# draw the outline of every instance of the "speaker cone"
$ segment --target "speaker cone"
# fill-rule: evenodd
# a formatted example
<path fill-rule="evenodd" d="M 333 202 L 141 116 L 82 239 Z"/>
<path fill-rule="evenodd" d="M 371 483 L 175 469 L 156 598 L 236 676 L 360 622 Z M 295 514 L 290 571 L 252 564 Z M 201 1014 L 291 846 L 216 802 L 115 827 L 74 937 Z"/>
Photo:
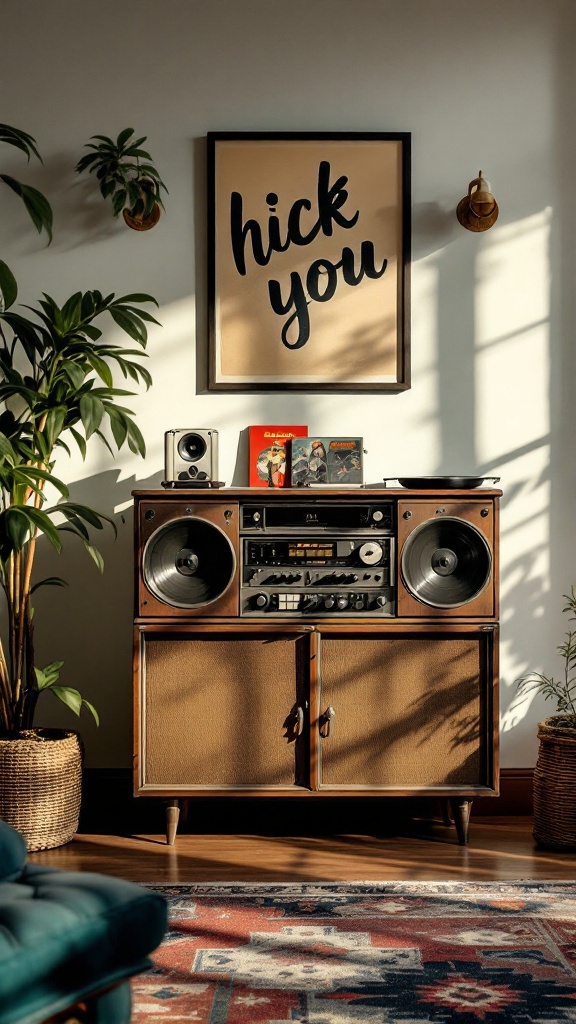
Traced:
<path fill-rule="evenodd" d="M 206 454 L 207 446 L 205 439 L 198 433 L 190 432 L 183 435 L 178 442 L 178 453 L 183 460 L 191 462 L 197 462 Z"/>
<path fill-rule="evenodd" d="M 489 547 L 484 537 L 475 527 L 463 520 L 450 517 L 427 522 L 416 528 L 407 539 L 402 552 L 401 567 L 404 581 L 409 591 L 421 602 L 436 608 L 455 608 L 467 604 L 482 592 L 490 579 L 492 559 Z"/>
<path fill-rule="evenodd" d="M 236 560 L 231 542 L 219 527 L 202 519 L 191 517 L 173 521 L 159 528 L 149 539 L 145 547 L 143 557 L 143 579 L 149 590 L 162 601 L 179 608 L 191 608 L 209 604 L 219 598 L 229 585 L 234 575 Z"/>

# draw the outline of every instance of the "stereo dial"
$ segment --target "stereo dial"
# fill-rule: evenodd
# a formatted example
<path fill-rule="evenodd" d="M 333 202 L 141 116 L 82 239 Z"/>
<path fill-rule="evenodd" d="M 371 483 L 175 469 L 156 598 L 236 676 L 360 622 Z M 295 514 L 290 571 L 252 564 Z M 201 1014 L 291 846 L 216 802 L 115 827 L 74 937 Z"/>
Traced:
<path fill-rule="evenodd" d="M 383 556 L 383 549 L 381 544 L 377 542 L 367 542 L 362 544 L 358 552 L 361 563 L 367 565 L 375 565 L 379 563 Z"/>

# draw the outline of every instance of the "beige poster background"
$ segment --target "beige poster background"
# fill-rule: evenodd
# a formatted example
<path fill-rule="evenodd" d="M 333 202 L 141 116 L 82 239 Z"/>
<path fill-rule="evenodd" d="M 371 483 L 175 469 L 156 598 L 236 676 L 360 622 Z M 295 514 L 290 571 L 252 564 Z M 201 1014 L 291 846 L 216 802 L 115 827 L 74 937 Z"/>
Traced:
<path fill-rule="evenodd" d="M 397 381 L 402 311 L 402 152 L 399 140 L 264 140 L 228 139 L 215 142 L 215 381 L 223 383 L 385 383 Z M 265 253 L 269 248 L 269 217 L 277 217 L 280 239 L 285 245 L 290 210 L 297 200 L 308 199 L 310 210 L 299 204 L 297 221 L 302 237 L 312 233 L 318 221 L 319 168 L 322 161 L 330 163 L 329 186 L 337 197 L 334 204 L 346 224 L 357 218 L 352 228 L 338 223 L 338 216 L 325 218 L 313 241 L 300 245 L 293 241 L 284 252 L 273 251 L 266 267 L 254 260 L 253 231 L 245 228 L 249 219 L 258 223 Z M 300 348 L 289 348 L 282 342 L 282 332 L 296 308 L 290 302 L 290 291 L 302 286 L 305 296 L 305 313 L 309 318 L 309 338 Z M 377 280 L 365 276 L 356 286 L 346 282 L 341 266 L 343 248 L 349 249 L 356 278 L 361 272 L 361 242 L 373 243 L 373 263 L 377 273 L 387 259 L 386 271 Z M 231 241 L 231 193 L 241 193 L 241 222 L 245 229 L 241 257 L 245 263 L 245 275 L 239 272 Z M 286 313 L 275 312 L 270 303 L 269 281 L 276 281 L 283 306 L 290 306 Z M 285 336 L 291 345 L 298 339 L 300 323 L 295 317 Z M 316 301 L 310 297 L 307 274 L 316 285 Z M 317 301 L 328 286 L 335 291 L 327 301 Z M 341 189 L 333 188 L 342 177 Z"/>

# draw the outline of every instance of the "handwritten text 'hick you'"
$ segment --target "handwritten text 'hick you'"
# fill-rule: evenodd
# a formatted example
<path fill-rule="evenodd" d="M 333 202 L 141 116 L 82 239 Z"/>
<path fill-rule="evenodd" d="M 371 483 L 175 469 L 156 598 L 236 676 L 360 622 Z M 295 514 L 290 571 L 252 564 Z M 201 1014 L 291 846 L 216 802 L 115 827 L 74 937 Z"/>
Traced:
<path fill-rule="evenodd" d="M 297 198 L 291 206 L 283 231 L 276 211 L 279 201 L 278 194 L 271 192 L 265 196 L 269 210 L 266 240 L 264 236 L 265 230 L 255 218 L 243 219 L 243 198 L 241 192 L 233 191 L 231 195 L 230 214 L 231 244 L 236 270 L 244 277 L 247 272 L 246 250 L 248 242 L 255 263 L 263 267 L 268 265 L 274 252 L 285 252 L 293 245 L 304 247 L 312 243 L 319 234 L 329 237 L 333 235 L 333 226 L 350 231 L 359 219 L 359 209 L 347 217 L 343 209 L 349 197 L 347 189 L 348 177 L 343 175 L 330 185 L 331 168 L 329 161 L 320 161 L 318 170 L 317 193 L 317 218 L 308 231 L 304 230 L 301 221 L 302 211 L 312 211 L 312 202 L 307 198 Z M 274 279 L 268 280 L 268 290 L 271 309 L 281 317 L 290 314 L 285 321 L 281 333 L 282 344 L 291 349 L 298 349 L 305 345 L 310 336 L 310 320 L 308 306 L 310 302 L 327 302 L 334 296 L 338 283 L 338 271 L 341 270 L 344 283 L 352 287 L 358 286 L 364 277 L 378 279 L 385 273 L 388 262 L 386 258 L 378 268 L 375 264 L 374 242 L 366 240 L 360 243 L 359 264 L 357 268 L 353 249 L 347 246 L 342 247 L 340 259 L 336 262 L 323 258 L 316 259 L 311 264 L 304 278 L 296 271 L 291 271 L 288 291 L 284 295 L 280 282 Z"/>

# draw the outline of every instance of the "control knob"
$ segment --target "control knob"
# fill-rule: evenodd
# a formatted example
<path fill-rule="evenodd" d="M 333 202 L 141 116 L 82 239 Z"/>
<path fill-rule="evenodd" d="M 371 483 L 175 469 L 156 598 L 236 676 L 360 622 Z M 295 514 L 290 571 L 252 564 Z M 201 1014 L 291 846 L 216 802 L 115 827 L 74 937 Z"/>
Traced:
<path fill-rule="evenodd" d="M 336 602 L 338 609 L 342 610 L 348 607 L 348 595 L 338 595 Z"/>
<path fill-rule="evenodd" d="M 383 595 L 378 595 L 375 601 L 375 606 L 379 608 L 383 608 L 387 603 L 387 598 Z"/>
<path fill-rule="evenodd" d="M 361 563 L 365 565 L 375 565 L 379 563 L 384 553 L 382 545 L 377 542 L 367 542 L 360 546 L 358 554 Z"/>
<path fill-rule="evenodd" d="M 264 609 L 268 607 L 270 603 L 270 599 L 269 595 L 263 592 L 261 592 L 254 596 L 253 603 L 254 607 L 260 609 Z"/>
<path fill-rule="evenodd" d="M 336 603 L 336 599 L 333 595 L 329 595 L 325 597 L 323 602 L 326 609 L 332 609 Z"/>

